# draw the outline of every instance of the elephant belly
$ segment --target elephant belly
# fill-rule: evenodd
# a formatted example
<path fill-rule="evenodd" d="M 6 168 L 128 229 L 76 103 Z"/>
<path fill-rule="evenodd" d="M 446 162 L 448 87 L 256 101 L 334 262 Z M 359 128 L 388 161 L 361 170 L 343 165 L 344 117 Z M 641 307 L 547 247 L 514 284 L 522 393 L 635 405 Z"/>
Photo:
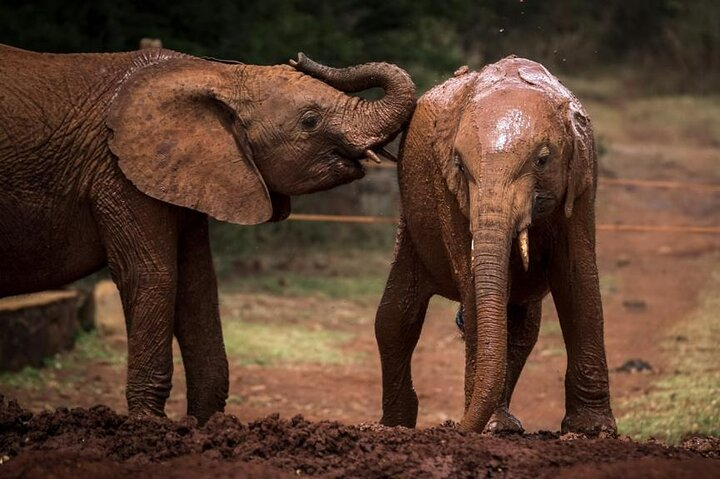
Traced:
<path fill-rule="evenodd" d="M 89 209 L 80 207 L 70 208 L 54 207 L 46 203 L 40 206 L 15 201 L 13 205 L 0 201 L 0 297 L 16 294 L 21 294 L 59 287 L 83 277 L 101 268 L 105 263 L 105 253 Z"/>

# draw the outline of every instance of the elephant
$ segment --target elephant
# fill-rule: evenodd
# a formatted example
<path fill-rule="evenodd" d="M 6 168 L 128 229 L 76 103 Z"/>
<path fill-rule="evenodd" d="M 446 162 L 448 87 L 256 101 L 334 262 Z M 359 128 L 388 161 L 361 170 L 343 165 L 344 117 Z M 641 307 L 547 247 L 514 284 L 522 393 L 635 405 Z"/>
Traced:
<path fill-rule="evenodd" d="M 597 162 L 590 119 L 576 97 L 539 63 L 511 56 L 474 72 L 461 68 L 453 77 L 422 95 L 402 140 L 398 166 L 401 212 L 392 264 L 375 320 L 375 332 L 381 360 L 383 425 L 415 427 L 419 402 L 411 381 L 411 358 L 421 332 L 429 299 L 436 294 L 459 302 L 462 308 L 456 320 L 463 329 L 465 349 L 464 414 L 458 426 L 476 432 L 523 432 L 522 423 L 509 412 L 510 400 L 522 368 L 538 337 L 542 299 L 550 292 L 557 309 L 568 356 L 565 384 L 565 413 L 561 431 L 591 434 L 616 433 L 616 424 L 610 407 L 608 377 L 603 335 L 603 316 L 596 261 L 594 203 L 596 190 Z"/>
<path fill-rule="evenodd" d="M 370 63 L 338 69 L 322 65 L 301 54 L 289 65 L 261 66 L 197 57 L 159 48 L 108 54 L 45 54 L 0 45 L 0 297 L 59 287 L 107 266 L 120 291 L 127 326 L 128 350 L 126 398 L 130 415 L 163 415 L 173 373 L 172 338 L 177 337 L 186 371 L 188 414 L 204 423 L 213 413 L 223 410 L 228 393 L 228 368 L 219 315 L 217 281 L 213 268 L 208 233 L 208 216 L 244 226 L 285 219 L 290 213 L 290 197 L 328 189 L 363 177 L 365 170 L 360 160 L 377 155 L 400 131 L 415 106 L 415 86 L 405 71 L 388 63 Z M 385 90 L 382 97 L 372 101 L 350 94 L 377 86 Z"/>

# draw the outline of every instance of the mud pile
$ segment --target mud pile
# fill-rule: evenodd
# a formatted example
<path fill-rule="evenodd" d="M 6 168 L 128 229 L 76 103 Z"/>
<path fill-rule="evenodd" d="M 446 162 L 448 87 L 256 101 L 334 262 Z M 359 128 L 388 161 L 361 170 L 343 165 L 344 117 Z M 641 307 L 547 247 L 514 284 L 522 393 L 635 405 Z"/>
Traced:
<path fill-rule="evenodd" d="M 460 431 L 450 425 L 421 430 L 391 429 L 375 426 L 347 426 L 332 422 L 311 423 L 298 416 L 289 420 L 273 416 L 245 424 L 230 415 L 217 414 L 204 426 L 198 428 L 193 419 L 174 421 L 162 419 L 130 419 L 103 406 L 86 409 L 60 409 L 35 415 L 0 396 L 0 477 L 66 478 L 77 477 L 165 477 L 266 478 L 317 475 L 325 477 L 399 477 L 416 478 L 471 477 L 613 477 L 687 477 L 720 474 L 720 441 L 716 438 L 694 439 L 677 448 L 651 442 L 641 443 L 618 439 L 582 439 L 562 437 L 552 433 L 505 437 L 489 437 Z"/>

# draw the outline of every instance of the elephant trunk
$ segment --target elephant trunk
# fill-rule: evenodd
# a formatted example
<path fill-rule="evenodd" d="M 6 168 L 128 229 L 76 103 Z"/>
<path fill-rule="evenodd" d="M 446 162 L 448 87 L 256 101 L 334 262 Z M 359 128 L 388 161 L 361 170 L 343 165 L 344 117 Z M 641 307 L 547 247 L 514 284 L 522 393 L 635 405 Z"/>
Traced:
<path fill-rule="evenodd" d="M 345 93 L 352 93 L 378 87 L 384 89 L 384 95 L 381 99 L 370 101 L 355 97 L 352 98 L 352 113 L 347 115 L 343 126 L 355 147 L 362 150 L 384 145 L 396 135 L 411 115 L 415 105 L 415 86 L 410 77 L 403 69 L 389 63 L 370 63 L 344 68 L 334 68 L 322 65 L 299 53 L 298 60 L 290 62 L 296 69 L 314 77 Z"/>
<path fill-rule="evenodd" d="M 500 403 L 505 383 L 507 346 L 507 311 L 509 284 L 509 261 L 513 235 L 510 213 L 502 211 L 484 211 L 477 216 L 477 222 L 473 222 L 473 249 L 471 254 L 475 299 L 475 324 L 466 324 L 466 329 L 474 327 L 466 339 L 475 342 L 475 358 L 468 358 L 475 368 L 466 392 L 469 396 L 461 426 L 465 430 L 482 431 L 493 412 Z"/>

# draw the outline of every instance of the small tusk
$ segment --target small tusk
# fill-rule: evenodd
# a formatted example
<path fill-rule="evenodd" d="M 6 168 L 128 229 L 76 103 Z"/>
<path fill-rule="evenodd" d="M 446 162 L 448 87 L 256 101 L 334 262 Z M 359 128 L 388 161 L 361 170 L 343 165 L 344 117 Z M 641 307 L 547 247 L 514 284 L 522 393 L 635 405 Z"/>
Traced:
<path fill-rule="evenodd" d="M 297 68 L 298 62 L 296 60 L 292 59 L 291 58 L 288 62 L 292 67 Z"/>
<path fill-rule="evenodd" d="M 528 232 L 527 227 L 520 232 L 518 237 L 521 257 L 522 259 L 524 270 L 527 272 L 529 268 L 529 245 Z"/>
<path fill-rule="evenodd" d="M 378 164 L 380 164 L 382 160 L 378 157 L 376 153 L 369 149 L 368 148 L 365 152 L 366 156 L 373 161 Z"/>
<path fill-rule="evenodd" d="M 395 163 L 399 162 L 398 161 L 397 157 L 386 149 L 385 147 L 384 147 L 380 149 L 380 153 L 386 158 L 391 161 Z"/>

